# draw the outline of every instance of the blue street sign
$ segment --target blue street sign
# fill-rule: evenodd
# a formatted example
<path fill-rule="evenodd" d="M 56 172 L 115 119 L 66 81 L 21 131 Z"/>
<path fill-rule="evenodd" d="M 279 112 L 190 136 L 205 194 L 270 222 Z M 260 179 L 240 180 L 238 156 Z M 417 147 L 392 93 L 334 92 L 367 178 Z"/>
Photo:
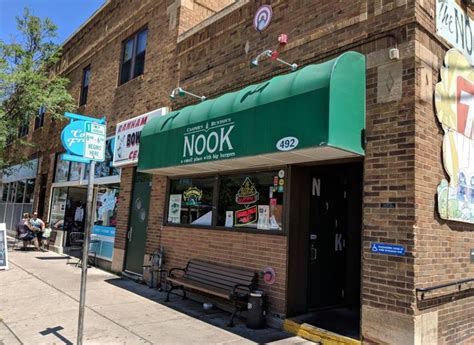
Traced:
<path fill-rule="evenodd" d="M 82 157 L 69 154 L 63 154 L 60 156 L 62 160 L 67 161 L 71 161 L 81 163 L 86 163 L 86 164 L 90 163 L 90 160 Z"/>
<path fill-rule="evenodd" d="M 404 256 L 405 254 L 405 247 L 400 245 L 391 244 L 379 243 L 372 243 L 371 248 L 371 253 L 384 254 L 400 256 Z"/>
<path fill-rule="evenodd" d="M 61 156 L 63 160 L 85 163 L 90 163 L 91 159 L 98 161 L 104 161 L 104 154 L 105 142 L 106 134 L 105 117 L 99 119 L 78 114 L 76 114 L 65 112 L 64 116 L 70 119 L 70 123 L 64 128 L 61 134 L 61 140 L 63 145 L 67 152 Z"/>
<path fill-rule="evenodd" d="M 69 154 L 73 154 L 81 157 L 84 155 L 85 145 L 85 121 L 79 120 L 70 123 L 64 128 L 61 134 L 61 140 L 64 147 L 68 152 Z"/>
<path fill-rule="evenodd" d="M 99 119 L 78 114 L 77 114 L 66 112 L 65 111 L 64 116 L 72 120 L 77 120 L 84 121 L 95 122 L 101 124 L 105 124 L 106 122 L 106 121 L 105 117 Z"/>

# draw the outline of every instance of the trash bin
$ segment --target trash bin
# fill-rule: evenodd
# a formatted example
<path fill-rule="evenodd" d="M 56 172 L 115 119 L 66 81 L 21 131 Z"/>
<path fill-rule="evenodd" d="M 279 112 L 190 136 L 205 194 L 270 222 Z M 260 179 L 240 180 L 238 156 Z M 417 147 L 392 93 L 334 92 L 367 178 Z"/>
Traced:
<path fill-rule="evenodd" d="M 261 329 L 265 327 L 266 306 L 265 304 L 263 291 L 259 290 L 255 290 L 250 293 L 248 301 L 247 320 L 247 327 L 253 329 Z"/>

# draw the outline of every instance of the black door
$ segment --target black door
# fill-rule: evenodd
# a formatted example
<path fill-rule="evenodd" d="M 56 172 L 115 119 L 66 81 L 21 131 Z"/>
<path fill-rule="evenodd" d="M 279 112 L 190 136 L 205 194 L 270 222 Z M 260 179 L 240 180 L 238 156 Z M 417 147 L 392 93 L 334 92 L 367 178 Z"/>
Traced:
<path fill-rule="evenodd" d="M 308 293 L 308 307 L 311 309 L 339 305 L 344 302 L 344 291 L 346 272 L 346 243 L 347 221 L 347 195 L 346 191 L 347 181 L 342 169 L 333 168 L 315 172 L 312 176 L 312 183 L 310 202 L 309 260 Z"/>

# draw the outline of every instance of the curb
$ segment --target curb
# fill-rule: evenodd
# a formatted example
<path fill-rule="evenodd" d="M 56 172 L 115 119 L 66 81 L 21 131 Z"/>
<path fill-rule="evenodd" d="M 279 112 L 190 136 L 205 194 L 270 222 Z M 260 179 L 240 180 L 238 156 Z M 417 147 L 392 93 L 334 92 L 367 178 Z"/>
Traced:
<path fill-rule="evenodd" d="M 289 319 L 285 319 L 283 323 L 283 328 L 285 331 L 311 341 L 326 345 L 360 345 L 361 341 L 348 337 L 344 336 L 319 328 L 305 323 L 299 324 Z"/>

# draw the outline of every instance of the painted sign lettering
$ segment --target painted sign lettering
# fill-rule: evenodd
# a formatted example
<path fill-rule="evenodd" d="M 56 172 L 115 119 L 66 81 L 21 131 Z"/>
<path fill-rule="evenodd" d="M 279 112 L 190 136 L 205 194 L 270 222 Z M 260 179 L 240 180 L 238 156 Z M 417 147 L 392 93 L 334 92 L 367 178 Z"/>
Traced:
<path fill-rule="evenodd" d="M 474 41 L 473 31 L 474 21 L 456 2 L 456 0 L 436 0 L 436 33 L 445 39 L 456 48 L 460 50 L 466 57 L 471 65 L 474 65 L 473 45 Z"/>
<path fill-rule="evenodd" d="M 138 161 L 140 140 L 143 127 L 153 118 L 167 114 L 168 109 L 164 107 L 119 123 L 117 124 L 115 137 L 116 143 L 113 158 L 113 165 L 117 167 L 136 164 Z"/>
<path fill-rule="evenodd" d="M 80 156 L 83 156 L 85 147 L 85 121 L 75 121 L 68 124 L 63 130 L 61 134 L 61 140 L 64 147 L 72 154 Z"/>
<path fill-rule="evenodd" d="M 222 120 L 207 122 L 206 124 L 194 126 L 186 129 L 183 142 L 183 153 L 181 163 L 194 163 L 202 161 L 216 160 L 220 159 L 229 158 L 235 156 L 234 147 L 232 143 L 232 133 L 235 127 L 235 125 L 230 118 Z"/>

